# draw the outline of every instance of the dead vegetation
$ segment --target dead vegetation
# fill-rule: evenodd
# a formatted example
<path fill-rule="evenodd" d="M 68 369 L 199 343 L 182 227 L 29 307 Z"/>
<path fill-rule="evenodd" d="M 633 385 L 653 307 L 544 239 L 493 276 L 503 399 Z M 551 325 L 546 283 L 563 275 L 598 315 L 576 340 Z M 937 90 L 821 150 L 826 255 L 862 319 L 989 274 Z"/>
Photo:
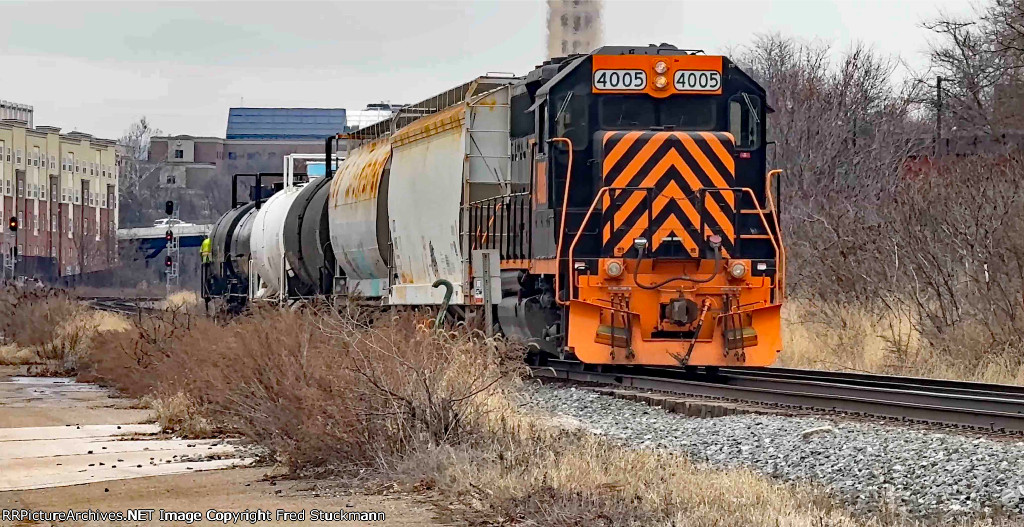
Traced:
<path fill-rule="evenodd" d="M 64 291 L 53 289 L 19 288 L 10 286 L 0 291 L 0 364 L 17 365 L 27 365 L 35 375 L 67 375 L 75 373 L 80 359 L 91 344 L 91 340 L 97 333 L 127 328 L 127 321 L 116 315 L 90 310 L 73 299 Z"/>
<path fill-rule="evenodd" d="M 165 428 L 190 436 L 207 435 L 228 428 L 268 448 L 280 463 L 299 473 L 343 475 L 375 489 L 396 487 L 433 493 L 439 505 L 459 521 L 476 524 L 615 525 L 859 525 L 818 490 L 781 485 L 746 471 L 716 471 L 697 466 L 676 455 L 624 449 L 579 430 L 568 430 L 520 409 L 517 394 L 525 373 L 519 348 L 462 327 L 439 333 L 428 329 L 429 317 L 415 313 L 388 315 L 320 310 L 259 310 L 221 325 L 203 317 L 187 317 L 171 312 L 136 317 L 128 330 L 99 334 L 82 373 L 137 395 L 147 395 Z"/>

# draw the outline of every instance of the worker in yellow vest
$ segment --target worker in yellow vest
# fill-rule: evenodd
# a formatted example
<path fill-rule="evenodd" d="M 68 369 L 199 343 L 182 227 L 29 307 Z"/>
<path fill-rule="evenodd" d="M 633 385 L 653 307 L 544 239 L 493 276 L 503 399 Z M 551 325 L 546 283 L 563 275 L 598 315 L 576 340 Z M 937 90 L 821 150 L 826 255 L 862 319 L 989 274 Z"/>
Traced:
<path fill-rule="evenodd" d="M 201 284 L 203 297 L 208 309 L 208 304 L 209 300 L 207 292 L 208 291 L 210 275 L 210 265 L 212 262 L 212 242 L 208 236 L 201 242 L 200 253 L 202 265 Z"/>
<path fill-rule="evenodd" d="M 202 263 L 204 264 L 208 264 L 212 262 L 212 243 L 209 237 L 207 237 L 202 241 L 200 250 Z"/>

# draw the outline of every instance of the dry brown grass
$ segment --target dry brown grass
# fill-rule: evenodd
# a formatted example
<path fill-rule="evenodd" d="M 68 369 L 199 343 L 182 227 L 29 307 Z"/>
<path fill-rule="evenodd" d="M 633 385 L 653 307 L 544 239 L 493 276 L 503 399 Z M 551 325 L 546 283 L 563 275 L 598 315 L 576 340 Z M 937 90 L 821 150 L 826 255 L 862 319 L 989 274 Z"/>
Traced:
<path fill-rule="evenodd" d="M 200 405 L 190 396 L 182 391 L 172 395 L 161 397 L 147 396 L 142 399 L 142 404 L 154 410 L 157 421 L 162 430 L 180 435 L 189 438 L 204 438 L 211 437 L 216 431 L 209 419 L 206 418 Z"/>
<path fill-rule="evenodd" d="M 460 523 L 476 525 L 673 525 L 814 526 L 893 525 L 902 520 L 888 512 L 875 519 L 853 518 L 819 488 L 781 484 L 746 470 L 718 470 L 692 463 L 683 456 L 648 450 L 632 450 L 545 417 L 523 412 L 518 399 L 522 376 L 521 350 L 498 339 L 490 339 L 464 328 L 436 334 L 422 323 L 430 317 L 414 313 L 368 315 L 356 312 L 259 310 L 219 326 L 211 320 L 168 311 L 154 317 L 138 316 L 128 330 L 99 333 L 86 360 L 90 374 L 136 395 L 147 395 L 164 429 L 195 436 L 226 426 L 268 448 L 284 466 L 307 475 L 328 473 L 353 477 L 375 488 L 429 489 L 437 504 Z"/>
<path fill-rule="evenodd" d="M 373 321 L 358 313 L 259 311 L 220 326 L 207 319 L 164 313 L 157 317 L 138 317 L 127 331 L 102 333 L 88 359 L 89 372 L 136 395 L 148 394 L 164 428 L 186 434 L 209 433 L 213 421 L 226 424 L 272 450 L 283 464 L 306 473 L 328 472 L 403 483 L 416 488 L 432 488 L 460 521 L 490 524 L 585 525 L 856 525 L 819 492 L 781 486 L 746 471 L 713 471 L 668 454 L 627 450 L 581 432 L 562 429 L 546 419 L 522 414 L 515 396 L 523 370 L 519 349 L 463 328 L 443 333 L 428 331 L 417 313 L 379 316 Z"/>
<path fill-rule="evenodd" d="M 198 294 L 193 291 L 182 290 L 171 294 L 166 300 L 166 307 L 169 309 L 178 309 L 191 310 L 195 309 L 198 304 L 200 299 Z"/>
<path fill-rule="evenodd" d="M 437 488 L 444 495 L 443 505 L 459 518 L 475 524 L 498 525 L 653 525 L 834 526 L 877 525 L 871 521 L 856 520 L 836 506 L 821 489 L 782 485 L 746 470 L 720 470 L 696 465 L 680 455 L 648 450 L 631 450 L 581 431 L 556 427 L 545 417 L 512 413 L 493 423 L 486 440 L 431 448 L 406 458 L 398 470 L 406 479 Z"/>
<path fill-rule="evenodd" d="M 784 347 L 778 365 L 786 367 L 841 370 L 967 380 L 993 383 L 1024 384 L 1024 365 L 1016 347 L 996 344 L 985 325 L 965 322 L 939 336 L 923 337 L 913 312 L 896 312 L 883 306 L 868 306 L 864 304 L 812 301 L 790 298 L 783 310 Z"/>
<path fill-rule="evenodd" d="M 79 359 L 90 345 L 91 338 L 98 332 L 127 329 L 127 320 L 117 315 L 89 310 L 61 290 L 52 290 L 7 288 L 0 292 L 0 345 L 0 363 L 35 366 L 34 373 L 42 375 L 61 375 L 75 373 Z"/>

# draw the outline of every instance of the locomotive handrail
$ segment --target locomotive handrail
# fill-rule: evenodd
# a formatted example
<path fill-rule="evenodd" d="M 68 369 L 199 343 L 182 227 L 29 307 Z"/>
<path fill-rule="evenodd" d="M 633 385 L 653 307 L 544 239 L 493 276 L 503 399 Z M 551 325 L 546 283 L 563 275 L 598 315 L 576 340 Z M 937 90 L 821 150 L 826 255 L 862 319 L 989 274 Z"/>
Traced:
<path fill-rule="evenodd" d="M 703 187 L 698 190 L 698 194 L 702 195 L 702 206 L 708 192 L 739 192 L 750 196 L 753 203 L 760 208 L 760 205 L 752 189 L 744 187 Z M 777 275 L 783 274 L 785 265 L 784 259 L 784 252 L 781 248 L 781 237 L 777 240 L 775 236 L 769 236 L 775 255 L 777 263 Z M 768 233 L 772 232 L 763 212 L 759 209 L 756 214 L 761 221 L 763 226 Z M 781 286 L 784 281 L 784 277 L 780 282 L 777 278 L 775 288 L 782 291 Z"/>
<path fill-rule="evenodd" d="M 613 190 L 645 191 L 649 194 L 651 190 L 657 190 L 653 187 L 606 187 L 599 190 L 592 203 L 569 247 L 569 260 L 570 288 L 567 302 L 575 299 L 572 285 L 575 281 L 574 250 L 585 229 L 586 225 L 594 211 L 596 206 L 604 195 Z M 755 204 L 759 202 L 751 189 L 742 187 L 702 187 L 697 193 L 704 194 L 709 191 L 728 192 L 740 192 L 750 196 Z M 775 237 L 770 237 L 779 267 L 778 273 L 784 272 L 784 255 L 781 251 L 780 246 Z M 759 212 L 758 216 L 767 231 L 771 232 L 769 225 L 763 214 Z M 775 288 L 781 290 L 782 281 L 776 279 Z M 556 285 L 556 300 L 560 292 Z"/>
<path fill-rule="evenodd" d="M 561 215 L 561 222 L 559 226 L 559 236 L 556 251 L 556 262 L 561 262 L 564 233 L 566 229 L 565 221 L 567 210 L 569 192 L 571 188 L 570 184 L 572 175 L 573 155 L 574 146 L 572 140 L 564 137 L 556 137 L 549 140 L 553 142 L 565 142 L 567 145 L 568 156 L 566 174 L 566 179 L 564 187 L 562 208 Z M 564 306 L 566 302 L 560 299 L 559 278 L 561 273 L 559 268 L 555 275 L 555 296 L 556 304 Z M 572 263 L 570 260 L 570 267 L 569 272 L 572 273 Z"/>
<path fill-rule="evenodd" d="M 644 191 L 649 198 L 651 191 L 658 190 L 653 187 L 615 187 L 605 186 L 599 190 L 592 203 L 569 247 L 569 252 L 568 256 L 569 262 L 570 286 L 568 298 L 562 305 L 574 299 L 573 283 L 575 282 L 574 250 L 596 206 L 603 196 L 613 190 Z M 560 294 L 557 281 L 559 273 L 556 273 L 556 280 L 555 297 L 557 301 Z M 648 222 L 648 229 L 650 229 L 650 222 Z"/>
<path fill-rule="evenodd" d="M 786 277 L 785 273 L 786 257 L 785 244 L 783 243 L 781 225 L 779 218 L 779 212 L 775 204 L 774 198 L 771 191 L 771 184 L 773 176 L 778 177 L 784 172 L 780 169 L 770 170 L 766 175 L 766 184 L 765 188 L 766 200 L 772 213 L 774 222 L 776 235 L 779 241 L 779 245 L 781 252 L 780 261 L 778 265 L 780 300 L 785 299 L 785 285 Z"/>
<path fill-rule="evenodd" d="M 467 250 L 479 248 L 498 248 L 502 259 L 521 259 L 525 257 L 527 246 L 524 242 L 523 234 L 530 194 L 526 192 L 517 192 L 486 198 L 469 203 L 463 206 L 467 211 L 468 225 L 463 227 L 463 234 L 468 236 L 471 241 Z M 498 242 L 491 242 L 494 237 Z"/>

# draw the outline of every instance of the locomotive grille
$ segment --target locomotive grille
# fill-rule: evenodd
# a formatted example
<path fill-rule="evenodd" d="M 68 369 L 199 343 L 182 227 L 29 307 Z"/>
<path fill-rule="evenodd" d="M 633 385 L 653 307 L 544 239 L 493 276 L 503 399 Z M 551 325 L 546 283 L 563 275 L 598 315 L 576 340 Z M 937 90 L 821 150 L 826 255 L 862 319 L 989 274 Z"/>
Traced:
<path fill-rule="evenodd" d="M 726 257 L 733 253 L 735 241 L 735 197 L 733 192 L 706 190 L 735 187 L 734 147 L 732 135 L 724 132 L 658 132 L 616 131 L 604 133 L 601 139 L 603 153 L 602 166 L 602 180 L 605 187 L 628 189 L 646 188 L 654 190 L 612 190 L 604 200 L 603 207 L 602 242 L 604 254 L 618 256 L 626 254 L 637 237 L 649 236 L 653 256 L 669 255 L 666 241 L 680 244 L 690 256 L 697 255 L 707 236 L 717 233 L 722 239 L 722 247 Z"/>

